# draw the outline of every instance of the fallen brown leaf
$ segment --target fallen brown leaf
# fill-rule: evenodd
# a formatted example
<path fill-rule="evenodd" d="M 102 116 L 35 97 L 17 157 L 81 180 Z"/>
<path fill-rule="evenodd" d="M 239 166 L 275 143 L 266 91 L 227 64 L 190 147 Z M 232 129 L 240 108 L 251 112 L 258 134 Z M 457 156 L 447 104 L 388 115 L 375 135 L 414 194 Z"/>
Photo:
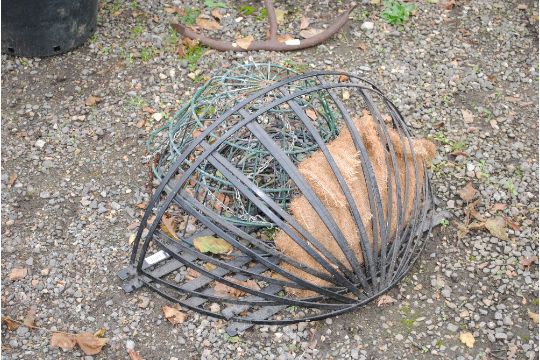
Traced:
<path fill-rule="evenodd" d="M 300 34 L 300 36 L 306 39 L 314 36 L 322 32 L 323 31 L 322 29 L 310 28 L 309 29 L 301 30 L 299 34 Z"/>
<path fill-rule="evenodd" d="M 309 27 L 310 23 L 309 19 L 307 17 L 303 16 L 301 16 L 300 29 L 303 30 L 307 29 Z"/>
<path fill-rule="evenodd" d="M 108 343 L 108 339 L 95 336 L 91 333 L 85 332 L 76 335 L 75 340 L 83 352 L 87 355 L 95 355 L 101 352 L 102 348 Z"/>
<path fill-rule="evenodd" d="M 491 209 L 492 212 L 502 211 L 502 210 L 506 209 L 507 205 L 503 203 L 495 203 Z"/>
<path fill-rule="evenodd" d="M 249 36 L 242 38 L 236 40 L 236 44 L 241 48 L 246 50 L 249 49 L 249 48 L 251 44 L 254 40 L 254 37 L 250 35 L 251 36 Z"/>
<path fill-rule="evenodd" d="M 11 188 L 12 188 L 15 183 L 17 179 L 17 174 L 15 173 L 11 173 L 13 174 L 9 175 L 8 182 L 8 187 Z"/>
<path fill-rule="evenodd" d="M 69 350 L 73 349 L 76 344 L 76 342 L 73 336 L 73 335 L 68 334 L 64 333 L 53 333 L 50 342 L 50 346 L 55 347 L 59 347 L 65 350 Z"/>
<path fill-rule="evenodd" d="M 537 313 L 531 312 L 533 311 L 528 310 L 528 315 L 531 319 L 534 322 L 532 323 L 538 324 L 539 322 L 539 314 Z"/>
<path fill-rule="evenodd" d="M 509 238 L 506 229 L 506 221 L 500 216 L 496 216 L 498 217 L 488 219 L 486 220 L 485 225 L 486 229 L 494 236 L 502 240 L 508 240 Z"/>
<path fill-rule="evenodd" d="M 288 41 L 293 40 L 294 38 L 293 36 L 289 34 L 284 34 L 286 35 L 278 35 L 277 37 L 277 41 L 284 43 Z"/>
<path fill-rule="evenodd" d="M 465 187 L 458 191 L 458 194 L 463 201 L 469 202 L 476 197 L 477 193 L 477 191 L 473 186 L 471 182 L 469 182 Z"/>
<path fill-rule="evenodd" d="M 186 318 L 186 314 L 183 312 L 173 307 L 171 307 L 166 305 L 162 307 L 162 308 L 164 315 L 164 316 L 171 324 L 176 325 L 184 322 Z"/>
<path fill-rule="evenodd" d="M 203 29 L 208 30 L 216 30 L 221 29 L 221 25 L 216 21 L 212 18 L 206 15 L 203 14 L 196 18 L 196 24 Z"/>
<path fill-rule="evenodd" d="M 473 115 L 470 111 L 463 109 L 462 110 L 462 114 L 464 121 L 466 124 L 470 124 L 473 123 L 474 120 Z"/>
<path fill-rule="evenodd" d="M 305 111 L 307 116 L 312 120 L 316 121 L 315 120 L 317 119 L 317 115 L 316 111 L 310 108 Z"/>
<path fill-rule="evenodd" d="M 338 81 L 339 83 L 344 82 L 346 82 L 350 80 L 350 78 L 346 75 L 340 75 L 338 79 Z M 387 121 L 386 118 L 385 121 Z"/>
<path fill-rule="evenodd" d="M 378 308 L 379 307 L 384 305 L 389 304 L 396 302 L 396 299 L 395 299 L 390 296 L 385 294 L 380 297 L 377 303 Z"/>
<path fill-rule="evenodd" d="M 220 9 L 218 8 L 217 8 L 213 10 L 212 9 L 211 13 L 213 17 L 219 20 L 221 20 L 223 16 L 221 13 Z"/>
<path fill-rule="evenodd" d="M 91 95 L 86 99 L 85 104 L 87 106 L 93 106 L 101 102 L 102 100 L 101 98 L 96 96 Z"/>
<path fill-rule="evenodd" d="M 28 269 L 26 268 L 13 268 L 9 275 L 9 280 L 13 281 L 17 281 L 22 279 L 25 278 L 28 272 Z"/>
<path fill-rule="evenodd" d="M 284 22 L 285 12 L 286 14 L 285 10 L 283 10 L 278 8 L 274 10 L 276 11 L 275 12 L 278 25 L 279 24 L 283 24 Z"/>
<path fill-rule="evenodd" d="M 176 234 L 176 230 L 177 224 L 175 219 L 174 218 L 167 215 L 163 215 L 162 220 L 160 225 L 160 229 L 168 236 L 175 240 L 179 240 L 178 236 Z"/>
<path fill-rule="evenodd" d="M 36 307 L 31 307 L 28 311 L 23 321 L 23 323 L 28 329 L 32 329 L 35 328 L 35 325 L 34 325 L 36 317 L 37 309 Z"/>
<path fill-rule="evenodd" d="M 475 341 L 475 339 L 472 333 L 468 332 L 462 332 L 460 335 L 460 341 L 470 348 L 473 348 Z"/>
<path fill-rule="evenodd" d="M 130 360 L 143 360 L 143 359 L 138 352 L 132 349 L 129 349 L 128 352 L 128 354 L 130 358 Z"/>
<path fill-rule="evenodd" d="M 220 282 L 215 282 L 214 286 L 214 290 L 217 294 L 224 295 L 229 295 L 235 297 L 241 297 L 247 294 L 246 292 L 227 285 Z M 225 279 L 234 283 L 245 287 L 251 289 L 258 291 L 260 290 L 260 287 L 255 280 L 249 280 L 241 281 L 237 279 L 230 277 L 225 277 Z"/>
<path fill-rule="evenodd" d="M 102 327 L 102 328 L 99 329 L 99 330 L 94 333 L 94 337 L 95 336 L 99 338 L 103 338 L 106 332 L 106 329 Z"/>
<path fill-rule="evenodd" d="M 199 45 L 199 41 L 197 40 L 191 39 L 187 37 L 184 37 L 182 40 L 182 44 L 186 46 L 189 49 L 191 49 L 198 46 Z"/>
<path fill-rule="evenodd" d="M 1 322 L 5 324 L 10 331 L 16 330 L 19 326 L 20 325 L 9 317 L 1 317 Z"/>
<path fill-rule="evenodd" d="M 528 269 L 535 261 L 538 261 L 538 257 L 535 255 L 527 257 L 525 257 L 521 258 L 520 263 L 524 269 Z"/>
<path fill-rule="evenodd" d="M 504 217 L 505 220 L 507 225 L 511 227 L 514 231 L 521 231 L 521 229 L 519 225 L 507 217 Z"/>

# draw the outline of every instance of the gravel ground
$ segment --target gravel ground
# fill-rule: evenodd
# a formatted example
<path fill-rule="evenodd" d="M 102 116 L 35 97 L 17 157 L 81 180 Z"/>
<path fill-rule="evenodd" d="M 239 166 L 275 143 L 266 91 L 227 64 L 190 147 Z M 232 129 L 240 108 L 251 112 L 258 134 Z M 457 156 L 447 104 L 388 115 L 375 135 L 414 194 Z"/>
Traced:
<path fill-rule="evenodd" d="M 438 1 L 417 1 L 417 14 L 402 27 L 386 26 L 378 16 L 381 6 L 367 3 L 355 11 L 344 31 L 320 47 L 296 53 L 207 53 L 199 60 L 178 60 L 174 36 L 167 25 L 175 15 L 166 12 L 166 7 L 197 5 L 197 1 L 101 1 L 98 32 L 85 46 L 59 57 L 40 59 L 2 57 L 2 315 L 21 320 L 32 306 L 37 308 L 36 324 L 41 328 L 74 332 L 95 331 L 103 326 L 110 342 L 95 359 L 127 359 L 126 342 L 133 342 L 143 359 L 254 359 L 322 358 L 345 359 L 538 359 L 538 328 L 528 311 L 538 313 L 538 263 L 526 264 L 538 251 L 538 3 L 531 1 L 457 1 L 453 10 L 445 10 Z M 164 300 L 145 290 L 125 295 L 115 274 L 127 264 L 130 248 L 128 241 L 142 212 L 137 206 L 147 197 L 148 160 L 145 156 L 145 144 L 149 131 L 163 122 L 142 111 L 146 105 L 171 116 L 212 70 L 235 61 L 271 61 L 302 69 L 341 69 L 357 73 L 374 81 L 395 101 L 417 135 L 432 136 L 440 146 L 433 172 L 434 191 L 450 218 L 437 228 L 422 257 L 409 276 L 389 294 L 398 301 L 378 308 L 375 302 L 355 312 L 321 322 L 280 327 L 255 327 L 234 340 L 224 334 L 225 323 L 191 313 L 183 324 L 174 327 L 161 316 Z M 69 359 L 86 356 L 79 350 L 63 351 L 49 346 L 50 333 L 42 329 L 9 331 L 2 325 L 2 359 Z M 459 224 L 464 223 L 464 205 L 457 193 L 469 180 L 480 193 L 478 212 L 492 218 L 497 212 L 510 220 L 509 240 L 501 240 L 484 231 L 472 231 L 458 239 Z M 277 3 L 288 11 L 283 33 L 298 31 L 299 14 L 307 14 L 319 28 L 345 5 L 326 0 Z M 223 22 L 223 36 L 265 35 L 254 14 L 237 23 L 235 8 Z M 27 276 L 14 282 L 7 277 L 14 268 L 27 268 Z M 471 332 L 476 341 L 470 349 L 459 340 L 461 332 Z M 103 99 L 93 106 L 84 105 L 90 95 Z M 229 9 L 240 5 L 232 1 Z"/>

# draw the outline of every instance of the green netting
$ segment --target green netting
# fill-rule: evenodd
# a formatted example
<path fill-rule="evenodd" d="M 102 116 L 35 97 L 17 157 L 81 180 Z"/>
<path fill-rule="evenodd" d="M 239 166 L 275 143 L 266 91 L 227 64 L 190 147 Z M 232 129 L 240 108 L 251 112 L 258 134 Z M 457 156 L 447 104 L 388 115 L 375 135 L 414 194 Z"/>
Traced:
<path fill-rule="evenodd" d="M 223 70 L 198 89 L 193 96 L 174 116 L 166 125 L 154 131 L 150 136 L 148 143 L 149 154 L 159 154 L 158 164 L 153 167 L 154 174 L 159 181 L 167 171 L 169 167 L 192 141 L 212 122 L 243 99 L 275 82 L 279 81 L 296 73 L 295 71 L 275 64 L 246 64 Z M 262 190 L 285 209 L 295 191 L 294 186 L 286 173 L 270 154 L 246 128 L 242 128 L 221 145 L 219 153 L 236 166 Z M 259 214 L 250 201 L 244 199 L 231 183 L 226 180 L 206 161 L 196 169 L 195 175 L 189 182 L 186 189 L 192 192 L 210 208 L 217 210 L 228 221 L 240 225 L 254 227 L 267 227 L 271 224 Z M 313 140 L 292 110 L 287 105 L 272 109 L 256 119 L 279 145 L 295 164 L 308 156 L 318 148 Z M 311 116 L 324 141 L 329 141 L 339 134 L 337 110 L 331 108 L 332 101 L 320 91 L 294 100 Z M 258 98 L 245 108 L 250 112 L 284 94 L 275 91 Z M 234 122 L 242 119 L 241 115 L 232 116 L 204 140 L 209 144 Z M 286 91 L 295 92 L 304 88 L 317 85 L 313 79 L 292 83 Z M 190 166 L 192 159 L 187 158 L 180 169 Z"/>

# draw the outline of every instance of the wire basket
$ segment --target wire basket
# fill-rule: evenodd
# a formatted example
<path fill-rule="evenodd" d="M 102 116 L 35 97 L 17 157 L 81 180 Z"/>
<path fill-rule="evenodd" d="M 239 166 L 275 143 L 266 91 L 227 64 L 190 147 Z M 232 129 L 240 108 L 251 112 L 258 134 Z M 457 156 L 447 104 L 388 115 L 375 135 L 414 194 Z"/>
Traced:
<path fill-rule="evenodd" d="M 237 66 L 219 75 L 213 77 L 195 93 L 193 97 L 177 112 L 168 124 L 151 134 L 149 145 L 149 153 L 158 155 L 158 161 L 153 170 L 156 177 L 161 180 L 170 166 L 203 130 L 216 118 L 220 116 L 241 100 L 273 83 L 296 73 L 292 70 L 275 64 L 248 64 Z M 242 129 L 225 141 L 221 152 L 228 160 L 240 164 L 243 173 L 255 183 L 261 190 L 285 209 L 291 196 L 291 190 L 288 177 L 280 165 L 275 162 L 269 151 L 258 142 L 254 141 L 254 136 L 246 129 Z M 207 198 L 206 203 L 219 213 L 225 220 L 234 224 L 251 227 L 269 227 L 273 225 L 257 214 L 251 202 L 241 196 L 237 188 L 218 172 L 206 170 L 210 165 L 205 161 L 195 172 L 190 182 L 195 193 L 204 193 Z M 289 108 L 271 109 L 260 117 L 269 135 L 284 146 L 284 151 L 296 164 L 318 148 L 315 141 L 306 129 L 295 121 L 295 112 Z M 303 108 L 312 108 L 318 111 L 315 125 L 324 141 L 331 141 L 338 133 L 337 122 L 334 111 L 328 106 L 329 97 L 319 93 L 315 93 L 303 97 L 298 103 Z M 266 102 L 274 100 L 276 94 L 271 93 L 250 104 L 250 109 L 255 110 Z M 219 137 L 226 128 L 225 124 L 212 131 L 210 143 Z M 305 79 L 304 83 L 295 85 L 303 87 L 310 86 L 311 79 Z M 191 165 L 192 158 L 187 158 L 182 162 L 186 165 Z"/>
<path fill-rule="evenodd" d="M 254 324 L 287 324 L 302 321 L 319 320 L 355 309 L 389 290 L 412 268 L 430 234 L 432 197 L 426 166 L 400 113 L 388 98 L 371 83 L 355 75 L 334 71 L 322 71 L 299 74 L 271 65 L 255 65 L 249 73 L 232 76 L 241 80 L 231 85 L 227 82 L 234 70 L 223 77 L 215 77 L 177 115 L 167 134 L 170 140 L 160 147 L 161 161 L 154 171 L 161 181 L 150 201 L 137 233 L 129 266 L 120 273 L 126 292 L 146 286 L 169 300 L 204 314 L 233 321 L 227 331 L 234 334 Z M 249 83 L 250 74 L 266 70 L 263 83 L 238 92 L 237 83 Z M 317 226 L 308 225 L 297 206 L 301 201 L 308 204 Z M 332 192 L 312 181 L 314 175 L 335 185 L 337 190 Z M 217 110 L 203 116 L 197 110 L 201 106 L 214 106 Z M 343 153 L 340 140 L 352 144 L 352 151 Z M 379 149 L 382 155 L 376 161 L 372 149 Z M 316 165 L 311 172 L 304 171 L 307 163 Z M 377 135 L 370 140 L 366 136 L 369 130 Z"/>

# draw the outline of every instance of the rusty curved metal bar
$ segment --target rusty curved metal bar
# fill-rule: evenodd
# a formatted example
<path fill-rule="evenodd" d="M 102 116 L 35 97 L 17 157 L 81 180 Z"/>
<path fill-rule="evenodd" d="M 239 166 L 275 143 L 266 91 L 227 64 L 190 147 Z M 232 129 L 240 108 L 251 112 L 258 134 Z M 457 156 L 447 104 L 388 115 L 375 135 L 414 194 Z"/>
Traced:
<path fill-rule="evenodd" d="M 337 18 L 335 22 L 323 31 L 311 37 L 291 43 L 281 42 L 278 40 L 277 29 L 278 27 L 276 13 L 272 0 L 265 0 L 265 6 L 267 10 L 269 27 L 268 38 L 265 40 L 259 40 L 253 41 L 250 45 L 245 48 L 241 47 L 235 42 L 214 39 L 206 36 L 182 24 L 176 23 L 171 24 L 173 28 L 183 36 L 199 41 L 203 44 L 219 51 L 257 51 L 261 50 L 276 51 L 291 51 L 309 48 L 325 42 L 342 28 L 348 20 L 348 15 L 358 6 L 354 1 L 349 8 Z"/>

